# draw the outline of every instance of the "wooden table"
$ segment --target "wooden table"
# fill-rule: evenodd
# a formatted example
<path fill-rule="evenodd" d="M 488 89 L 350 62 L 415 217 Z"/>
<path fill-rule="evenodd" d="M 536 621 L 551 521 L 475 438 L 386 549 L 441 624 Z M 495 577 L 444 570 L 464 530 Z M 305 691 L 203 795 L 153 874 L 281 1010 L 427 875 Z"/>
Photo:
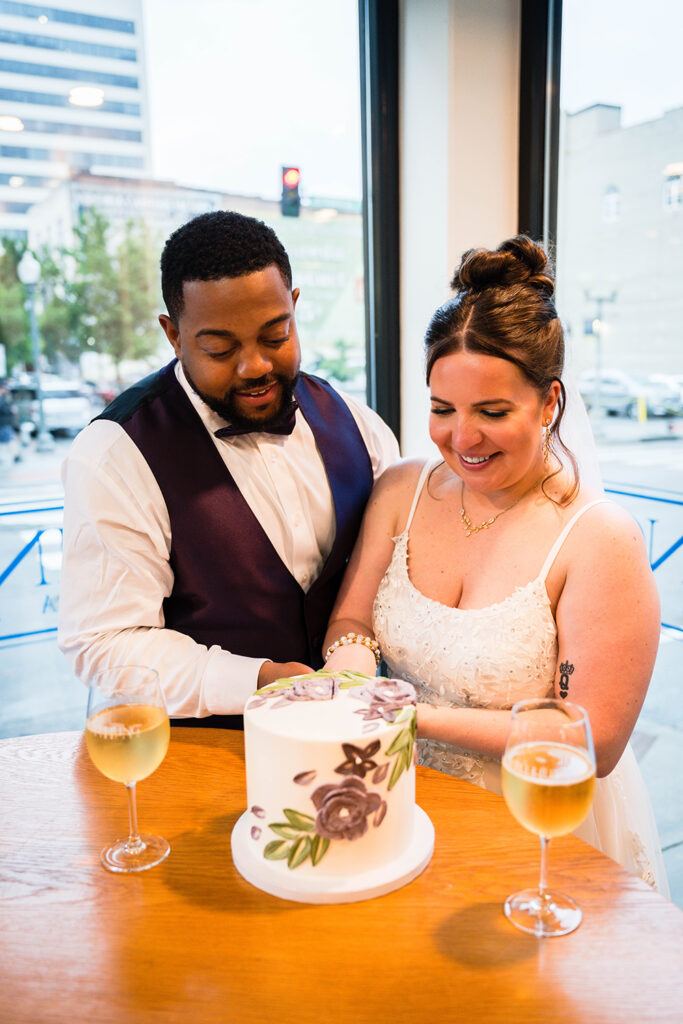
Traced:
<path fill-rule="evenodd" d="M 235 871 L 230 854 L 230 831 L 245 807 L 242 734 L 216 730 L 177 729 L 163 765 L 137 788 L 140 827 L 166 835 L 173 847 L 167 862 L 141 875 L 114 875 L 101 868 L 98 852 L 105 843 L 127 831 L 125 790 L 101 776 L 89 762 L 80 733 L 60 733 L 0 741 L 3 821 L 0 844 L 0 895 L 2 899 L 0 1022 L 130 1024 L 167 1021 L 326 1024 L 478 1022 L 605 1022 L 683 1021 L 683 912 L 573 836 L 552 843 L 549 880 L 577 898 L 586 916 L 577 933 L 543 941 L 516 931 L 504 918 L 500 905 L 511 890 L 537 882 L 539 842 L 516 824 L 499 797 L 434 771 L 418 768 L 418 801 L 436 825 L 436 845 L 432 862 L 418 879 L 394 893 L 362 903 L 320 907 L 280 901 L 252 887 Z"/>

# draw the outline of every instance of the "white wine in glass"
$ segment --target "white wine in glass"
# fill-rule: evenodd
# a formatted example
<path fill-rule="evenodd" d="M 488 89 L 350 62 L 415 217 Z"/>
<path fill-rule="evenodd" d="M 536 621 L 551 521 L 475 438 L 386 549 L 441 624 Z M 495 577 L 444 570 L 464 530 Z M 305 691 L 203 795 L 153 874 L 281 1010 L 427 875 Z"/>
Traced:
<path fill-rule="evenodd" d="M 516 819 L 528 830 L 539 835 L 542 844 L 539 888 L 523 890 L 508 897 L 504 908 L 506 916 L 519 929 L 538 936 L 559 936 L 575 931 L 582 919 L 582 911 L 569 896 L 548 889 L 546 885 L 547 850 L 552 837 L 567 834 L 579 826 L 590 810 L 595 782 L 595 758 L 589 722 L 585 709 L 569 702 L 546 699 L 521 701 L 513 706 L 510 730 L 502 763 L 502 790 L 508 807 Z"/>
<path fill-rule="evenodd" d="M 171 849 L 166 839 L 159 836 L 138 833 L 135 784 L 154 772 L 166 755 L 170 737 L 170 724 L 156 671 L 142 666 L 118 666 L 102 672 L 94 677 L 89 688 L 86 728 L 86 745 L 91 759 L 100 772 L 110 779 L 125 784 L 128 795 L 129 817 L 129 836 L 102 850 L 101 859 L 105 867 L 116 872 L 128 872 L 145 870 L 163 861 Z"/>

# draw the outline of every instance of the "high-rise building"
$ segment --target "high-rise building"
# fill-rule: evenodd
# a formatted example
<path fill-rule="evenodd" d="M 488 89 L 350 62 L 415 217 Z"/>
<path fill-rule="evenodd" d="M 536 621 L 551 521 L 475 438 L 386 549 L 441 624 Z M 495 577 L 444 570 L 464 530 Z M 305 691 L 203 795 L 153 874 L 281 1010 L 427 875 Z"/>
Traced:
<path fill-rule="evenodd" d="M 47 196 L 49 190 L 77 172 L 139 176 L 149 172 L 149 140 L 141 0 L 58 0 L 60 6 L 0 0 L 0 236 L 26 237 L 28 209 Z"/>

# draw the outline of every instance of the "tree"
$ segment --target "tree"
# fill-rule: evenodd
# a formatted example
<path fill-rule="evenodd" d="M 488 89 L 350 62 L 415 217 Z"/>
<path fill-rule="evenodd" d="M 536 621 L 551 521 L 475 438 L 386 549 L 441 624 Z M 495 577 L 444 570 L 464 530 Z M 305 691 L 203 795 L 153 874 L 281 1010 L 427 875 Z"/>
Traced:
<path fill-rule="evenodd" d="M 79 312 L 77 305 L 72 301 L 67 284 L 66 263 L 69 255 L 63 250 L 51 250 L 43 249 L 37 254 L 41 267 L 41 276 L 38 287 L 42 303 L 42 312 L 39 318 L 39 327 L 45 353 L 50 363 L 55 363 L 58 356 L 63 355 L 70 363 L 77 363 L 81 352 L 81 345 L 77 335 Z"/>
<path fill-rule="evenodd" d="M 93 351 L 109 355 L 115 365 L 118 379 L 121 362 L 127 359 L 140 359 L 152 354 L 158 346 L 159 336 L 156 326 L 157 291 L 156 286 L 156 261 L 152 243 L 145 223 L 128 221 L 117 240 L 106 216 L 95 207 L 82 210 L 74 230 L 75 243 L 71 248 L 42 254 L 41 262 L 43 273 L 41 282 L 44 310 L 41 320 L 41 329 L 50 355 L 60 353 L 74 363 L 82 353 Z"/>
<path fill-rule="evenodd" d="M 124 359 L 141 359 L 155 352 L 159 343 L 159 329 L 156 315 L 157 305 L 157 260 L 149 233 L 144 222 L 127 221 L 123 238 L 118 247 L 117 256 L 119 295 L 119 306 L 122 318 L 122 327 L 118 347 L 121 359 L 117 359 L 114 351 L 110 352 L 117 366 Z"/>
<path fill-rule="evenodd" d="M 354 348 L 347 340 L 340 338 L 335 341 L 332 346 L 336 351 L 336 355 L 332 356 L 319 354 L 314 357 L 313 372 L 318 373 L 326 378 L 332 378 L 340 383 L 348 382 L 356 377 L 360 369 L 358 365 L 354 365 L 349 358 L 354 352 Z"/>
<path fill-rule="evenodd" d="M 26 309 L 26 289 L 18 278 L 17 267 L 25 249 L 24 243 L 8 238 L 3 238 L 0 247 L 0 344 L 5 345 L 8 373 L 14 366 L 32 361 L 32 354 L 28 313 Z"/>

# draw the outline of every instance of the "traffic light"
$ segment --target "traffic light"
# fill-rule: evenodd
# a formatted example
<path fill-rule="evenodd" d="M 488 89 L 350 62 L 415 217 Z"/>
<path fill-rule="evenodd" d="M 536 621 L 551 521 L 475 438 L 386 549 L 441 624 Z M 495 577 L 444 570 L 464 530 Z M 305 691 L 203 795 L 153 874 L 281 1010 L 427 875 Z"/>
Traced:
<path fill-rule="evenodd" d="M 298 168 L 294 167 L 282 167 L 282 181 L 281 212 L 283 216 L 298 217 L 300 210 L 300 197 L 299 192 L 300 172 Z"/>

